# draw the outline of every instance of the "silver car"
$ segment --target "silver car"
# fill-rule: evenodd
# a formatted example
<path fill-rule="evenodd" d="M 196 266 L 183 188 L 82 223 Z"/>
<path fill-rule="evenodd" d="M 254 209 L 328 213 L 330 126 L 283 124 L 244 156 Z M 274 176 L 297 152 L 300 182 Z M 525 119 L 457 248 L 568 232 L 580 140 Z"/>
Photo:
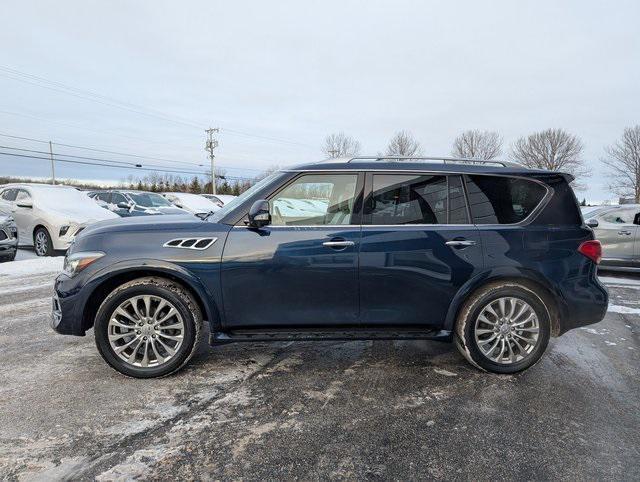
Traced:
<path fill-rule="evenodd" d="M 603 269 L 640 272 L 640 205 L 636 204 L 614 206 L 605 206 L 590 208 L 583 208 L 583 217 L 588 225 L 593 228 L 597 239 L 601 242 L 603 249 L 603 256 L 600 268 Z"/>

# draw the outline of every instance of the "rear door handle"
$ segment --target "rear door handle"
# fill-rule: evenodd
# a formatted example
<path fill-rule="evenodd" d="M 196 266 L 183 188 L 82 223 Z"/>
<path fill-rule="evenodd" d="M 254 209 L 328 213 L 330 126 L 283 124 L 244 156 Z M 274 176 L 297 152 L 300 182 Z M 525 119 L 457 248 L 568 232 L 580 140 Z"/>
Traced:
<path fill-rule="evenodd" d="M 462 248 L 476 245 L 476 242 L 472 240 L 452 240 L 445 243 L 448 246 L 450 246 L 458 248 Z"/>
<path fill-rule="evenodd" d="M 631 232 L 626 230 L 620 230 L 622 231 L 618 231 L 618 235 L 631 235 Z"/>

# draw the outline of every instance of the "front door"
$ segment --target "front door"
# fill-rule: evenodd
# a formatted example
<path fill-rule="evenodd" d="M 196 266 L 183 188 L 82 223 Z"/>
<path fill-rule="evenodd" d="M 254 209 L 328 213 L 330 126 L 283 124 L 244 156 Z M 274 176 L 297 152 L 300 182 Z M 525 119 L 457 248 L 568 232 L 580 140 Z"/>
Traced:
<path fill-rule="evenodd" d="M 361 232 L 359 210 L 357 200 L 362 189 L 363 175 L 335 173 L 301 174 L 269 199 L 272 223 L 261 229 L 249 228 L 242 222 L 230 231 L 223 252 L 221 276 L 224 310 L 224 328 L 344 327 L 357 324 L 359 315 L 358 302 L 358 254 Z"/>
<path fill-rule="evenodd" d="M 421 326 L 440 327 L 445 319 L 450 303 L 462 285 L 482 268 L 482 253 L 478 231 L 470 222 L 461 179 L 458 175 L 400 174 L 368 174 L 363 228 L 360 258 L 360 280 L 361 320 L 364 325 L 391 326 Z"/>

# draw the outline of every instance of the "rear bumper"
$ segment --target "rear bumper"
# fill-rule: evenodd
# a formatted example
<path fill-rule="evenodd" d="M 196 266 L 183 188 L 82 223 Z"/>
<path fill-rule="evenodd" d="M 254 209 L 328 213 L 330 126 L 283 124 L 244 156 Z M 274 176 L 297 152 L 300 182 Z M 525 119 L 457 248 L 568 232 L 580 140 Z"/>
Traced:
<path fill-rule="evenodd" d="M 567 282 L 563 287 L 564 309 L 559 321 L 559 335 L 576 328 L 600 322 L 605 316 L 607 312 L 609 299 L 609 294 L 607 289 L 598 279 L 594 269 L 592 276 L 579 278 L 575 279 L 572 283 Z"/>

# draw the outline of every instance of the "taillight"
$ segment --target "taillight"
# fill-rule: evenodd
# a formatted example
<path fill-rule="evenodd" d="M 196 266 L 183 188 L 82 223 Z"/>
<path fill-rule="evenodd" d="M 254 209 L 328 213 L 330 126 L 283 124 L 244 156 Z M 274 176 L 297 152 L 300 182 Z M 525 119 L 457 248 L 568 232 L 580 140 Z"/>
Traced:
<path fill-rule="evenodd" d="M 591 240 L 589 241 L 585 241 L 579 246 L 578 251 L 585 256 L 594 262 L 594 263 L 599 264 L 601 260 L 602 256 L 602 247 L 600 241 L 596 240 Z"/>

